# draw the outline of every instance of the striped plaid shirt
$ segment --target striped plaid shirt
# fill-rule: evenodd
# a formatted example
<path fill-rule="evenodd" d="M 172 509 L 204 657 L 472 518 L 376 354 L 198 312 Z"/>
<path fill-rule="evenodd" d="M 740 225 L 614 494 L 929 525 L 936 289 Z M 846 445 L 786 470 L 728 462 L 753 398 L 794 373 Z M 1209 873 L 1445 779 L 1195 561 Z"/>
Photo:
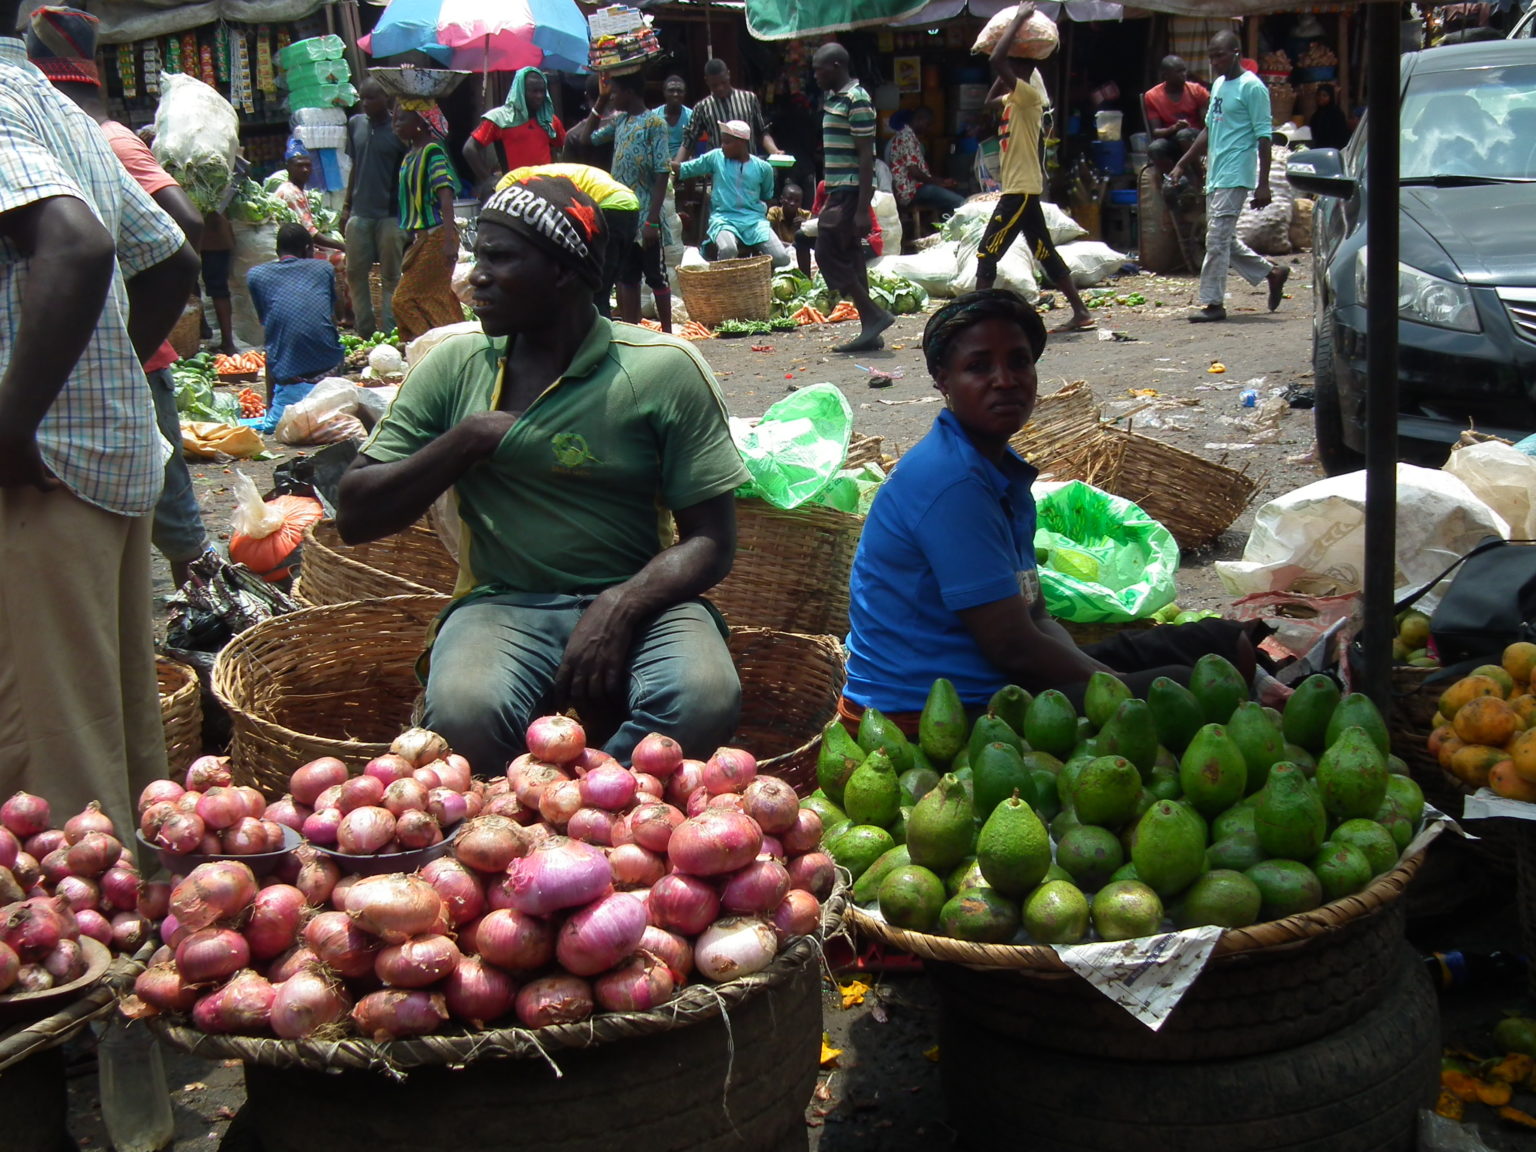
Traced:
<path fill-rule="evenodd" d="M 173 256 L 185 241 L 180 229 L 148 196 L 120 164 L 94 122 L 62 95 L 28 62 L 21 39 L 0 36 L 0 215 L 60 195 L 83 200 L 117 242 L 117 266 L 95 333 L 37 431 L 38 446 L 46 466 L 77 496 L 108 511 L 134 516 L 151 513 L 163 487 L 164 459 L 149 386 L 127 333 L 128 300 L 124 281 Z M 0 374 L 9 367 L 29 265 L 8 240 L 0 239 Z"/>
<path fill-rule="evenodd" d="M 684 132 L 684 141 L 690 154 L 694 152 L 701 138 L 706 140 L 710 148 L 720 147 L 720 124 L 736 119 L 747 123 L 751 129 L 750 145 L 754 152 L 760 150 L 763 138 L 767 130 L 760 102 L 754 93 L 734 87 L 724 102 L 711 95 L 700 100 L 693 106 L 691 117 Z"/>
<path fill-rule="evenodd" d="M 845 87 L 825 95 L 823 119 L 823 146 L 824 180 L 829 190 L 844 187 L 858 187 L 859 168 L 856 138 L 866 137 L 872 140 L 876 133 L 876 113 L 866 90 L 855 80 L 850 80 Z"/>

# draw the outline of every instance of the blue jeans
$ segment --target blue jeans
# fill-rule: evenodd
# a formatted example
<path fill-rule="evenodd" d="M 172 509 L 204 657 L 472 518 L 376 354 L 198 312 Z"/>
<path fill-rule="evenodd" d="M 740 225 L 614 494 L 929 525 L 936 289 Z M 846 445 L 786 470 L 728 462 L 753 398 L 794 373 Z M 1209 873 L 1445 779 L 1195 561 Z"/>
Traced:
<path fill-rule="evenodd" d="M 936 183 L 929 183 L 919 187 L 914 194 L 912 204 L 919 207 L 935 209 L 943 216 L 947 216 L 965 203 L 966 197 L 952 189 Z"/>
<path fill-rule="evenodd" d="M 551 688 L 573 629 L 595 596 L 508 593 L 476 600 L 452 612 L 442 624 L 432 650 L 423 724 L 442 735 L 482 777 L 500 773 L 511 759 L 526 751 L 523 734 L 532 719 L 555 711 Z M 740 683 L 719 625 L 704 603 L 692 599 L 661 614 L 639 633 L 630 658 L 627 714 L 610 735 L 589 723 L 589 736 L 626 764 L 636 743 L 653 730 L 675 738 L 689 757 L 705 759 L 734 733 L 739 713 Z"/>
<path fill-rule="evenodd" d="M 147 374 L 153 399 L 158 428 L 175 449 L 164 467 L 164 485 L 153 514 L 152 542 L 169 563 L 190 561 L 201 555 L 209 543 L 183 451 L 179 417 L 175 397 L 175 385 L 169 369 L 161 369 Z"/>

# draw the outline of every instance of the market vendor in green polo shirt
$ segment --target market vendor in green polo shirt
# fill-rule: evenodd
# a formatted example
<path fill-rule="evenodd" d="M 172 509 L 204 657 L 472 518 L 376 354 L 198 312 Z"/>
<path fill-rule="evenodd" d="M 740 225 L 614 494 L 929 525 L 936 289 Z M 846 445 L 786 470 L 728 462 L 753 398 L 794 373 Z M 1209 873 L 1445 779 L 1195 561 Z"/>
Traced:
<path fill-rule="evenodd" d="M 341 483 L 337 527 L 348 544 L 377 539 L 408 527 L 451 489 L 461 521 L 460 575 L 454 601 L 441 620 L 429 655 L 424 724 L 443 735 L 483 776 L 498 773 L 524 749 L 523 734 L 531 718 L 574 706 L 594 743 L 626 762 L 635 744 L 651 730 L 669 734 L 693 757 L 707 756 L 734 731 L 741 693 L 717 614 L 700 597 L 730 572 L 735 546 L 734 490 L 749 477 L 731 441 L 717 384 L 704 359 L 682 341 L 598 316 L 592 300 L 602 278 L 605 242 L 602 214 L 570 180 L 536 170 L 492 195 L 480 214 L 471 283 L 483 333 L 451 336 L 413 366 L 392 406 Z"/>

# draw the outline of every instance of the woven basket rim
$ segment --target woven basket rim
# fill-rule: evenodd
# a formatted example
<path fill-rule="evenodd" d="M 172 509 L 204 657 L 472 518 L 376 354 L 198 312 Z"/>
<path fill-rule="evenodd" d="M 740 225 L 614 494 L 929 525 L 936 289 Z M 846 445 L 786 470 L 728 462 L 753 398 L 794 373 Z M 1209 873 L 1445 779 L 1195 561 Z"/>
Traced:
<path fill-rule="evenodd" d="M 680 282 L 685 282 L 689 279 L 731 272 L 739 272 L 771 265 L 772 259 L 768 254 L 709 262 L 702 265 L 679 265 L 678 270 Z"/>
<path fill-rule="evenodd" d="M 717 985 L 689 984 L 675 999 L 652 1011 L 600 1014 L 578 1023 L 532 1029 L 513 1027 L 454 1034 L 436 1034 L 408 1040 L 381 1042 L 352 1037 L 331 1041 L 207 1034 L 160 1016 L 146 1021 L 161 1040 L 183 1051 L 207 1059 L 230 1059 L 277 1068 L 303 1068 L 322 1073 L 346 1069 L 382 1071 L 401 1079 L 409 1069 L 439 1066 L 461 1067 L 486 1058 L 541 1059 L 552 1063 L 551 1051 L 580 1049 L 656 1034 L 707 1021 L 726 1013 L 750 996 L 788 981 L 802 967 L 819 959 L 824 942 L 841 930 L 848 908 L 847 888 L 842 882 L 823 905 L 819 932 L 793 940 L 764 971 Z"/>
<path fill-rule="evenodd" d="M 1352 921 L 1373 915 L 1399 899 L 1422 863 L 1428 845 L 1404 856 L 1393 869 L 1375 878 L 1364 890 L 1303 913 L 1242 928 L 1223 930 L 1213 949 L 1211 959 L 1284 949 L 1333 933 Z M 861 911 L 850 903 L 847 914 L 857 930 L 924 959 L 960 964 L 975 968 L 1027 970 L 1043 975 L 1070 974 L 1072 970 L 1050 945 L 1004 945 L 980 944 L 896 928 Z"/>
<path fill-rule="evenodd" d="M 395 572 L 381 569 L 345 554 L 317 533 L 323 527 L 328 529 L 327 536 L 338 536 L 333 519 L 322 519 L 307 527 L 304 534 L 304 547 L 308 556 L 310 549 L 324 554 L 325 563 L 332 564 L 343 573 L 351 573 L 375 579 L 383 578 L 403 586 L 400 595 L 444 595 L 436 590 Z M 411 532 L 417 526 L 413 524 L 402 530 L 402 534 Z M 302 582 L 302 567 L 299 578 Z"/>
<path fill-rule="evenodd" d="M 162 655 L 157 654 L 155 659 L 157 679 L 161 686 L 160 693 L 162 712 L 179 710 L 188 698 L 195 697 L 199 690 L 197 675 L 190 666 Z M 164 690 L 162 677 L 179 681 L 177 685 L 168 692 Z"/>

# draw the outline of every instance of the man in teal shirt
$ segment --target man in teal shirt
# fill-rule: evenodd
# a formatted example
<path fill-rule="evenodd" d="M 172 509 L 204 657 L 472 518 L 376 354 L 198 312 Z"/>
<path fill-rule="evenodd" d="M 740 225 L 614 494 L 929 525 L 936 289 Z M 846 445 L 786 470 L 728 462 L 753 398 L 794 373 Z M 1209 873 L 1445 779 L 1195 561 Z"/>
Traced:
<path fill-rule="evenodd" d="M 702 249 L 706 260 L 725 260 L 748 254 L 771 254 L 775 268 L 787 267 L 792 258 L 767 221 L 767 208 L 775 195 L 775 181 L 772 166 L 750 152 L 751 127 L 745 121 L 730 121 L 721 124 L 721 146 L 694 160 L 684 162 L 676 169 L 681 179 L 708 176 L 711 180 L 711 212 Z"/>
<path fill-rule="evenodd" d="M 1268 90 L 1258 77 L 1242 68 L 1238 36 L 1224 31 L 1211 38 L 1209 56 L 1214 76 L 1206 124 L 1181 160 L 1172 169 L 1168 178 L 1175 183 L 1208 151 L 1206 187 L 1207 223 L 1206 245 L 1199 286 L 1200 310 L 1189 317 L 1193 324 L 1226 320 L 1225 287 L 1229 267 L 1254 286 L 1267 282 L 1269 311 L 1278 309 L 1289 270 L 1266 261 L 1238 238 L 1235 230 L 1245 201 L 1252 190 L 1251 206 L 1258 210 L 1270 204 L 1271 111 Z"/>
<path fill-rule="evenodd" d="M 455 599 L 439 624 L 427 676 L 424 724 L 443 735 L 481 776 L 499 773 L 523 750 L 526 725 L 539 715 L 575 706 L 592 744 L 627 762 L 635 743 L 652 730 L 676 738 L 689 756 L 707 756 L 732 734 L 739 709 L 739 684 L 717 617 L 700 596 L 729 573 L 735 550 L 734 490 L 749 477 L 731 441 L 717 384 L 704 360 L 685 342 L 597 316 L 592 297 L 601 282 L 606 237 L 596 204 L 567 179 L 534 171 L 494 193 L 479 216 L 471 286 L 483 333 L 450 337 L 413 366 L 394 403 L 341 483 L 337 528 L 349 544 L 380 538 L 410 526 L 445 492 L 452 491 L 461 525 L 460 575 Z"/>

